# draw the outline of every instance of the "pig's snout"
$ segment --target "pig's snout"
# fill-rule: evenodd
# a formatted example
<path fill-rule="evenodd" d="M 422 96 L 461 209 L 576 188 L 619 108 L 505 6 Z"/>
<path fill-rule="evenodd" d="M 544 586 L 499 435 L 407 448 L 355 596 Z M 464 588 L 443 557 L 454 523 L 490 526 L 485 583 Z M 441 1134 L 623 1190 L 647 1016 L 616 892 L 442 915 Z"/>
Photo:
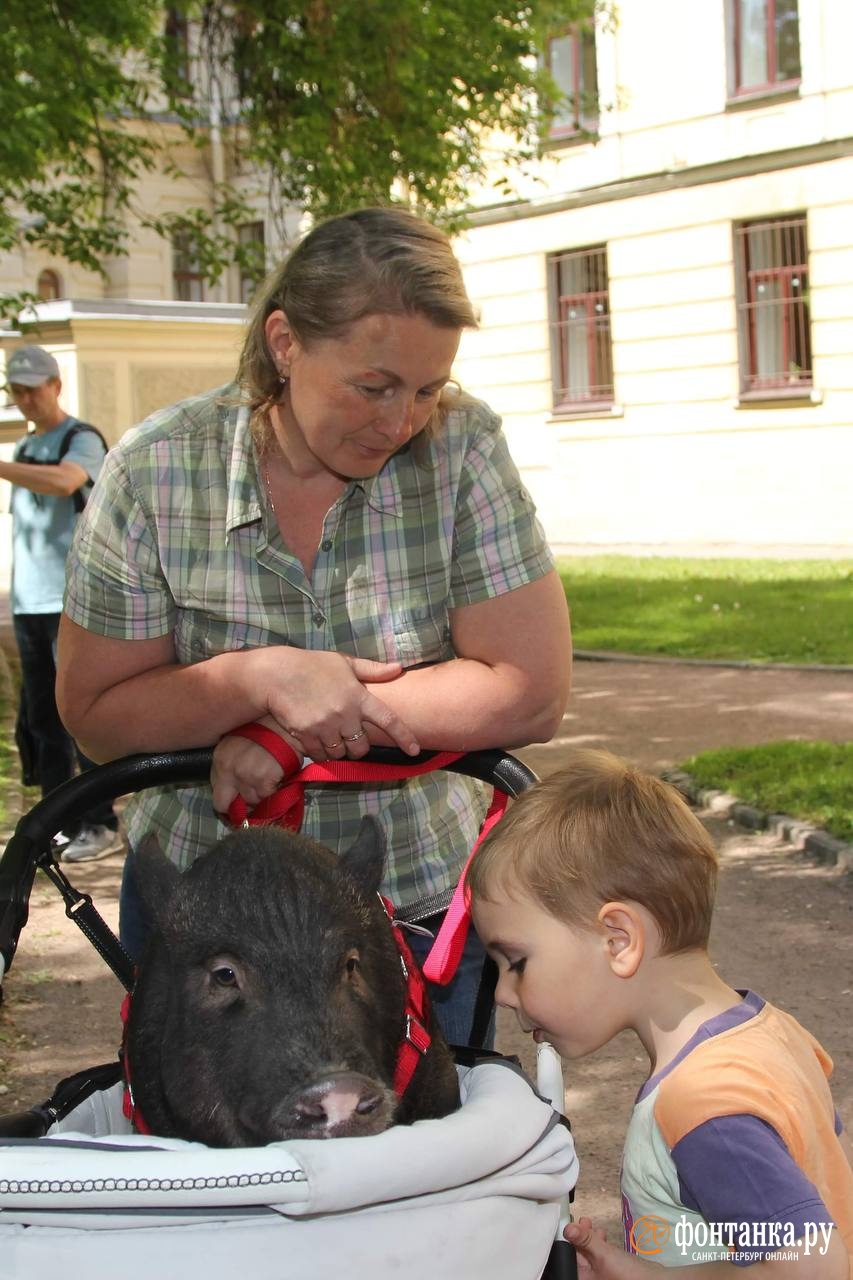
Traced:
<path fill-rule="evenodd" d="M 372 1135 L 383 1131 L 391 1125 L 396 1107 L 396 1098 L 384 1085 L 360 1073 L 344 1072 L 328 1076 L 293 1095 L 277 1108 L 276 1120 L 284 1138 L 316 1138 Z"/>

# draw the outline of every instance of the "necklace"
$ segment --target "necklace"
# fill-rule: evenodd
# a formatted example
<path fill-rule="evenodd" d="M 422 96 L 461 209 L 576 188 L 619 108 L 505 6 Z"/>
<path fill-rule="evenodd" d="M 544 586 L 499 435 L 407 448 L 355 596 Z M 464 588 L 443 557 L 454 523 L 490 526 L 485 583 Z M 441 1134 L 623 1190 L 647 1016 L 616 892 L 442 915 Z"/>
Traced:
<path fill-rule="evenodd" d="M 265 457 L 261 462 L 261 471 L 269 507 L 273 515 L 277 519 L 277 514 L 274 500 L 272 495 L 270 479 L 267 459 Z"/>

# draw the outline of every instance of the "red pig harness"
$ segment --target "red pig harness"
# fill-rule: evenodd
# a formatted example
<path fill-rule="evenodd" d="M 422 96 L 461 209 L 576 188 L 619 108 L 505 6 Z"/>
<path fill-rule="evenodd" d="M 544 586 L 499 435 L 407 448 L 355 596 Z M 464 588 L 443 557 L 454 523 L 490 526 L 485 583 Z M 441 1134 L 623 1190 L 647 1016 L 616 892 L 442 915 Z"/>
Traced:
<path fill-rule="evenodd" d="M 265 748 L 284 769 L 282 786 L 249 812 L 241 796 L 230 805 L 228 818 L 236 826 L 276 824 L 298 832 L 304 813 L 304 786 L 308 783 L 344 783 L 401 780 L 451 765 L 465 753 L 458 752 L 437 753 L 422 764 L 390 765 L 348 760 L 313 763 L 305 767 L 287 743 L 273 731 L 254 722 L 231 730 L 229 734 L 246 738 Z M 465 883 L 466 863 L 445 918 L 421 971 L 403 934 L 405 923 L 396 918 L 394 905 L 380 894 L 380 901 L 392 927 L 406 987 L 405 1032 L 398 1049 L 393 1086 L 398 1097 L 404 1097 L 420 1061 L 431 1045 L 426 979 L 444 986 L 454 977 L 464 946 L 471 919 Z M 141 1134 L 151 1133 L 134 1101 L 126 1042 L 131 1003 L 131 994 L 126 995 L 121 1011 L 125 1032 L 122 1056 L 125 1084 L 123 1112 Z M 481 842 L 505 811 L 509 797 L 497 789 L 468 862 Z"/>

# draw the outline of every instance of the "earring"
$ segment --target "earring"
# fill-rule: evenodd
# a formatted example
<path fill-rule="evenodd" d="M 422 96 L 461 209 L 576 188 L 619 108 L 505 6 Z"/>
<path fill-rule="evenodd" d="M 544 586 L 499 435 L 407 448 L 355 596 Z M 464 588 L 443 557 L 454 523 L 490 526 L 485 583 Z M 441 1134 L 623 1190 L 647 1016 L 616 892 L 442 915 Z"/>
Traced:
<path fill-rule="evenodd" d="M 277 369 L 278 377 L 279 382 L 282 387 L 286 386 L 289 380 L 289 371 L 285 373 L 282 369 Z"/>

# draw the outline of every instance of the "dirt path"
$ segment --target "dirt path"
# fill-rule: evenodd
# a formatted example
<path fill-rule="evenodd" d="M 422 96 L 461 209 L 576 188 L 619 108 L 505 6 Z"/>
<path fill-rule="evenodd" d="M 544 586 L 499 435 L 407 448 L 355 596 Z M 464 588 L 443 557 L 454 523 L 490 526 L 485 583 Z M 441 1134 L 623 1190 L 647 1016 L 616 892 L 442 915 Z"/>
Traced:
<path fill-rule="evenodd" d="M 834 1094 L 847 1129 L 853 1129 L 853 878 L 814 864 L 775 838 L 740 833 L 719 820 L 703 814 L 722 854 L 723 870 L 712 952 L 723 976 L 735 986 L 749 986 L 795 1015 L 822 1041 L 835 1060 Z M 674 764 L 700 749 L 785 738 L 853 738 L 853 677 L 818 672 L 736 671 L 721 668 L 659 667 L 654 664 L 578 663 L 571 709 L 554 744 L 522 753 L 536 771 L 546 773 L 559 764 L 561 749 L 570 742 L 607 746 L 652 769 Z M 45 1099 L 60 1077 L 114 1057 L 119 1038 L 120 986 L 66 916 L 59 895 L 40 873 L 31 900 L 30 916 L 0 1007 L 0 1111 L 12 1111 Z M 624 1036 L 590 1060 L 566 1065 L 567 1105 L 583 1165 L 575 1207 L 606 1223 L 618 1239 L 618 1169 L 622 1138 L 634 1093 L 644 1077 L 641 1051 L 631 1036 Z M 118 855 L 74 870 L 76 888 L 90 892 L 106 920 L 115 926 L 122 857 Z M 532 1065 L 532 1044 L 518 1032 L 512 1017 L 500 1016 L 498 1047 Z"/>

